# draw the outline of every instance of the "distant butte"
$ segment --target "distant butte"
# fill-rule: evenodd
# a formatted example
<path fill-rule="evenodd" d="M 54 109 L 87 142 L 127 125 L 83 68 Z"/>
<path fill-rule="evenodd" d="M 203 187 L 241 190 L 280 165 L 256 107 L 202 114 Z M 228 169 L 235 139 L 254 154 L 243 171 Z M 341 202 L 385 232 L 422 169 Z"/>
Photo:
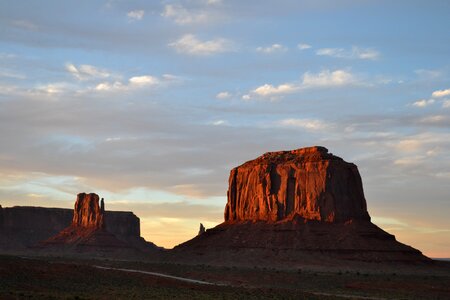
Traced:
<path fill-rule="evenodd" d="M 430 261 L 420 251 L 396 241 L 395 237 L 371 223 L 364 195 L 361 178 L 356 165 L 332 154 L 324 147 L 316 146 L 287 151 L 269 152 L 253 160 L 247 162 L 231 170 L 229 180 L 228 199 L 225 210 L 223 223 L 174 248 L 171 259 L 186 262 L 206 263 L 224 265 L 234 264 L 241 265 L 266 265 L 292 267 L 314 261 L 331 260 L 335 262 L 346 260 L 372 262 L 426 262 Z"/>
<path fill-rule="evenodd" d="M 77 199 L 75 203 L 73 217 L 71 225 L 64 229 L 56 235 L 39 244 L 42 250 L 63 251 L 67 253 L 81 253 L 85 252 L 93 254 L 104 253 L 112 253 L 132 255 L 142 252 L 156 252 L 160 250 L 152 243 L 147 242 L 139 236 L 139 229 L 133 231 L 138 235 L 124 236 L 116 235 L 109 231 L 105 221 L 108 215 L 103 208 L 105 207 L 103 197 L 99 206 L 99 196 L 94 193 L 88 194 L 84 193 L 77 194 Z M 109 223 L 114 226 L 114 222 Z"/>

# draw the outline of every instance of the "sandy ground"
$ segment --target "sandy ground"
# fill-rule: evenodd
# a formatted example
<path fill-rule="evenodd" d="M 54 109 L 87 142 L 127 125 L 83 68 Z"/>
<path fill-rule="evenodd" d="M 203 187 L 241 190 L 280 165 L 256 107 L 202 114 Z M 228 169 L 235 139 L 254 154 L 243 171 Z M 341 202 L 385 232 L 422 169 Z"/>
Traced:
<path fill-rule="evenodd" d="M 56 258 L 44 258 L 8 256 L 0 256 L 0 299 L 21 299 L 25 298 L 42 299 L 194 299 L 450 299 L 450 268 L 448 264 L 442 265 L 437 273 L 408 274 L 388 273 L 371 274 L 363 271 L 351 272 L 319 272 L 304 270 L 282 270 L 259 268 L 215 267 L 203 265 L 168 264 L 107 260 L 88 260 Z"/>

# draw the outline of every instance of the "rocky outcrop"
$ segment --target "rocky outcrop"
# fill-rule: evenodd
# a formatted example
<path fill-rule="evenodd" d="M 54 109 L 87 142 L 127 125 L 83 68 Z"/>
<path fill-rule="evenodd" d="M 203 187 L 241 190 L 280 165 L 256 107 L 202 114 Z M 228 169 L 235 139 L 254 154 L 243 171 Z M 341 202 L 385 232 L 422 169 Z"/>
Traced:
<path fill-rule="evenodd" d="M 18 206 L 14 207 L 6 207 L 2 209 L 3 220 L 0 224 L 0 250 L 16 250 L 25 249 L 56 234 L 66 227 L 70 225 L 73 218 L 73 210 L 56 208 L 30 207 L 23 207 Z"/>
<path fill-rule="evenodd" d="M 344 222 L 352 219 L 363 220 L 370 220 L 363 192 L 362 183 L 357 167 L 330 153 L 323 147 L 310 147 L 290 151 L 270 152 L 231 170 L 229 181 L 228 200 L 225 210 L 225 221 L 277 221 L 288 220 L 296 216 L 309 220 L 315 220 L 329 222 Z"/>
<path fill-rule="evenodd" d="M 74 209 L 49 208 L 37 207 L 13 207 L 0 209 L 0 216 L 3 216 L 3 222 L 0 222 L 0 251 L 7 252 L 23 251 L 27 250 L 36 251 L 35 245 L 42 245 L 45 251 L 47 246 L 64 247 L 70 247 L 76 244 L 78 249 L 98 249 L 98 246 L 112 250 L 132 247 L 144 251 L 153 251 L 159 248 L 152 243 L 144 240 L 140 235 L 140 220 L 133 212 L 113 211 L 105 211 L 104 201 L 100 201 L 99 206 L 97 194 L 78 194 Z"/>
<path fill-rule="evenodd" d="M 203 224 L 201 222 L 200 225 L 198 235 L 199 235 L 203 234 L 206 230 Z"/>
<path fill-rule="evenodd" d="M 357 166 L 329 153 L 325 147 L 309 147 L 290 151 L 270 152 L 231 170 L 229 182 L 228 199 L 225 209 L 225 222 L 174 248 L 171 255 L 171 261 L 223 265 L 268 266 L 294 268 L 308 264 L 323 265 L 325 261 L 341 267 L 347 265 L 350 261 L 367 262 L 385 262 L 426 263 L 430 260 L 422 255 L 420 251 L 396 241 L 395 237 L 371 223 L 367 208 L 360 177 Z"/>
<path fill-rule="evenodd" d="M 87 252 L 92 253 L 135 254 L 139 251 L 155 251 L 160 250 L 152 243 L 146 242 L 139 234 L 139 223 L 133 222 L 127 227 L 121 227 L 125 230 L 116 235 L 109 231 L 106 225 L 109 221 L 113 229 L 114 227 L 114 220 L 106 221 L 108 217 L 104 210 L 105 205 L 103 197 L 99 206 L 99 198 L 97 194 L 91 193 L 92 194 L 79 193 L 74 208 L 73 219 L 71 225 L 64 229 L 56 235 L 39 244 L 40 249 L 63 251 L 70 253 L 74 253 Z M 131 236 L 126 236 L 127 233 L 138 234 Z M 127 214 L 128 218 L 132 215 Z"/>
<path fill-rule="evenodd" d="M 0 221 L 0 239 L 8 237 L 8 242 L 0 243 L 0 249 L 4 249 L 8 248 L 13 249 L 18 248 L 20 249 L 29 247 L 39 242 L 47 239 L 57 234 L 62 230 L 72 224 L 74 213 L 73 209 L 16 206 L 0 209 L 0 220 L 2 215 L 4 222 Z M 140 220 L 134 213 L 122 211 L 104 211 L 104 222 L 106 230 L 110 232 L 120 239 L 126 241 L 140 239 Z"/>
<path fill-rule="evenodd" d="M 100 208 L 99 203 L 99 196 L 94 193 L 87 194 L 85 193 L 81 193 L 77 195 L 77 199 L 75 205 L 73 218 L 72 225 L 76 227 L 97 228 L 105 228 L 104 217 L 104 204 L 102 205 L 103 209 Z"/>

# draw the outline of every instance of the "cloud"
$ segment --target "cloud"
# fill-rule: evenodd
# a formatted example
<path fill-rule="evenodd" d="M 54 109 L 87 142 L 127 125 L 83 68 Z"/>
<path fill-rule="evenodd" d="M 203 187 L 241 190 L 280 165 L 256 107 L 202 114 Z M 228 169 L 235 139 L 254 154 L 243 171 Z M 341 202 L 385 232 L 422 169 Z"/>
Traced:
<path fill-rule="evenodd" d="M 212 121 L 212 125 L 216 126 L 229 125 L 229 123 L 225 120 L 218 120 L 213 122 Z"/>
<path fill-rule="evenodd" d="M 302 84 L 303 87 L 332 87 L 343 86 L 356 83 L 356 79 L 353 74 L 347 71 L 343 70 L 337 70 L 333 71 L 325 70 L 316 74 L 307 72 L 304 74 Z"/>
<path fill-rule="evenodd" d="M 446 89 L 444 90 L 439 90 L 435 91 L 432 93 L 432 97 L 437 98 L 448 96 L 450 95 L 450 89 Z"/>
<path fill-rule="evenodd" d="M 441 76 L 442 76 L 442 72 L 438 70 L 431 70 L 423 69 L 419 69 L 414 71 L 417 75 L 423 79 L 435 79 Z"/>
<path fill-rule="evenodd" d="M 95 90 L 100 91 L 109 91 L 120 90 L 124 91 L 139 88 L 150 87 L 154 87 L 159 85 L 163 82 L 156 77 L 148 75 L 144 75 L 140 76 L 135 76 L 128 79 L 128 83 L 124 83 L 120 81 L 108 82 L 104 82 L 100 83 L 95 86 Z"/>
<path fill-rule="evenodd" d="M 68 63 L 65 66 L 66 71 L 67 71 L 77 78 L 77 79 L 82 80 L 97 79 L 110 77 L 111 75 L 109 72 L 103 69 L 100 69 L 94 66 L 90 65 L 79 65 L 77 68 L 74 64 Z"/>
<path fill-rule="evenodd" d="M 138 76 L 132 77 L 129 79 L 129 83 L 133 85 L 144 86 L 148 86 L 155 85 L 159 83 L 159 81 L 156 77 L 148 75 L 143 75 L 145 76 Z"/>
<path fill-rule="evenodd" d="M 295 92 L 298 88 L 298 87 L 292 84 L 281 84 L 277 86 L 274 86 L 270 84 L 265 84 L 251 91 L 251 93 L 263 97 L 280 95 Z"/>
<path fill-rule="evenodd" d="M 350 51 L 343 48 L 321 48 L 316 51 L 316 55 L 323 56 L 327 56 L 339 58 L 356 59 L 370 60 L 374 60 L 378 59 L 380 55 L 379 52 L 371 48 L 361 48 L 353 46 Z"/>
<path fill-rule="evenodd" d="M 288 119 L 284 119 L 278 122 L 278 126 L 279 125 L 283 127 L 298 128 L 309 130 L 321 130 L 326 129 L 330 127 L 330 125 L 318 119 L 304 119 L 294 118 L 290 118 Z"/>
<path fill-rule="evenodd" d="M 221 53 L 233 51 L 233 43 L 227 39 L 219 38 L 214 39 L 207 41 L 202 41 L 198 39 L 195 35 L 191 34 L 186 34 L 176 41 L 168 45 L 173 48 L 177 51 L 177 52 L 192 55 L 206 56 Z"/>
<path fill-rule="evenodd" d="M 216 98 L 219 99 L 223 100 L 226 99 L 230 98 L 232 96 L 229 92 L 225 91 L 226 92 L 221 92 L 216 95 Z"/>
<path fill-rule="evenodd" d="M 288 48 L 280 44 L 273 44 L 267 47 L 258 47 L 257 46 L 256 51 L 267 54 L 285 52 L 289 49 Z"/>
<path fill-rule="evenodd" d="M 299 50 L 304 50 L 312 48 L 312 46 L 308 44 L 304 43 L 299 43 L 297 46 Z"/>
<path fill-rule="evenodd" d="M 448 116 L 442 115 L 432 115 L 430 116 L 424 117 L 419 120 L 419 123 L 427 125 L 442 126 L 448 126 L 450 123 L 450 119 Z"/>
<path fill-rule="evenodd" d="M 297 92 L 305 89 L 323 87 L 323 88 L 332 87 L 339 87 L 358 83 L 358 81 L 353 74 L 348 71 L 342 70 L 337 70 L 333 71 L 325 70 L 318 73 L 312 73 L 308 72 L 304 73 L 302 80 L 299 82 L 284 83 L 276 86 L 267 83 L 252 90 L 242 96 L 242 100 L 250 100 L 255 98 L 260 99 L 268 99 L 272 101 L 278 100 L 280 96 Z"/>
<path fill-rule="evenodd" d="M 421 108 L 426 107 L 434 103 L 436 101 L 433 99 L 428 99 L 430 100 L 423 99 L 421 100 L 419 100 L 413 103 L 412 105 L 416 107 L 420 107 Z"/>
<path fill-rule="evenodd" d="M 442 107 L 445 108 L 450 108 L 450 100 L 446 100 L 442 103 Z"/>
<path fill-rule="evenodd" d="M 195 12 L 188 10 L 181 5 L 177 4 L 169 4 L 164 7 L 164 10 L 161 16 L 171 19 L 176 23 L 180 25 L 185 25 L 195 23 L 200 23 L 208 21 L 208 14 L 204 11 L 199 11 Z"/>
<path fill-rule="evenodd" d="M 36 95 L 45 94 L 49 96 L 52 96 L 59 95 L 65 92 L 69 89 L 69 87 L 66 83 L 62 82 L 59 82 L 55 83 L 50 83 L 36 86 L 34 89 L 28 91 L 28 95 Z"/>
<path fill-rule="evenodd" d="M 11 70 L 5 69 L 0 68 L 0 77 L 4 77 L 16 79 L 26 79 L 26 76 L 24 75 Z"/>
<path fill-rule="evenodd" d="M 396 149 L 402 152 L 411 152 L 416 151 L 422 147 L 423 143 L 421 140 L 412 138 L 408 138 L 400 141 L 395 145 Z"/>
<path fill-rule="evenodd" d="M 143 10 L 132 10 L 134 11 L 130 11 L 127 13 L 127 17 L 132 21 L 138 21 L 142 20 L 145 14 L 145 11 Z"/>
<path fill-rule="evenodd" d="M 95 86 L 95 90 L 100 91 L 107 91 L 116 90 L 125 89 L 125 87 L 122 82 L 116 81 L 111 83 L 109 82 L 104 82 L 100 83 Z"/>

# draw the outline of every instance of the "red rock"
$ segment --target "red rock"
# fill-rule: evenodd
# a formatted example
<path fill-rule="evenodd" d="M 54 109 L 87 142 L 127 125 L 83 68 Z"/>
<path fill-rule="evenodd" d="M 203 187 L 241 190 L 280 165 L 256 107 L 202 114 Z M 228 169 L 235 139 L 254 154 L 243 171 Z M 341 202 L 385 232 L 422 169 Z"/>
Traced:
<path fill-rule="evenodd" d="M 340 158 L 329 153 L 325 147 L 309 147 L 290 151 L 270 152 L 263 155 L 231 170 L 229 179 L 228 200 L 225 210 L 225 221 L 276 221 L 289 220 L 296 216 L 309 220 L 316 220 L 330 222 L 342 222 L 353 219 L 364 220 L 370 220 L 363 191 L 361 178 L 356 165 L 346 162 Z"/>
<path fill-rule="evenodd" d="M 102 210 L 99 205 L 99 197 L 97 194 L 93 193 L 88 194 L 84 193 L 77 194 L 77 199 L 75 205 L 73 218 L 72 225 L 76 227 L 97 228 L 104 228 L 104 204 Z"/>
<path fill-rule="evenodd" d="M 225 222 L 182 244 L 175 247 L 170 254 L 170 260 L 179 262 L 224 265 L 264 266 L 293 268 L 304 265 L 313 264 L 323 265 L 325 262 L 345 268 L 351 261 L 379 262 L 426 263 L 431 261 L 418 250 L 396 241 L 395 237 L 371 223 L 367 208 L 360 176 L 357 166 L 327 152 L 325 147 L 310 147 L 291 151 L 284 151 L 267 153 L 259 157 L 231 170 L 229 182 L 228 199 L 225 209 Z"/>
<path fill-rule="evenodd" d="M 18 250 L 28 248 L 55 235 L 72 224 L 74 213 L 74 209 L 17 206 L 13 207 L 5 207 L 0 210 L 0 249 Z M 140 220 L 133 212 L 117 211 L 105 211 L 104 216 L 104 223 L 106 230 L 125 242 L 135 244 L 141 241 L 140 232 Z"/>
<path fill-rule="evenodd" d="M 63 251 L 63 253 L 80 253 L 84 252 L 93 253 L 107 253 L 122 254 L 127 253 L 133 255 L 138 253 L 151 251 L 152 252 L 159 251 L 158 247 L 152 243 L 146 241 L 140 237 L 139 228 L 139 219 L 137 218 L 137 222 L 130 222 L 129 226 L 117 228 L 114 223 L 115 217 L 125 217 L 125 213 L 129 218 L 130 214 L 125 212 L 120 212 L 113 214 L 106 214 L 104 210 L 104 204 L 103 197 L 99 207 L 99 196 L 93 193 L 89 194 L 81 193 L 77 196 L 71 225 L 62 230 L 57 234 L 40 243 L 38 247 L 44 251 Z M 110 215 L 112 219 L 107 222 L 105 218 Z M 117 234 L 113 234 L 110 230 L 109 227 Z M 105 223 L 110 224 L 106 229 Z"/>

